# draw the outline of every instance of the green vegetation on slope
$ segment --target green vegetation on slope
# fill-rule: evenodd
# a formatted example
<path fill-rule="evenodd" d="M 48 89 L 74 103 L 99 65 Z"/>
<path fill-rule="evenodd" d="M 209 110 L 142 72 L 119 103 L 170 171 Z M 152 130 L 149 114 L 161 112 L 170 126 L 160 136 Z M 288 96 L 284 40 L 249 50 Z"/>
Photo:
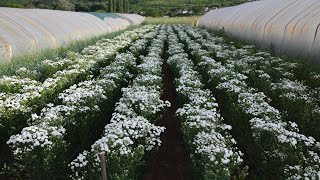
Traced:
<path fill-rule="evenodd" d="M 188 17 L 147 17 L 143 24 L 183 24 L 187 25 L 196 26 L 197 22 L 199 18 L 199 16 L 190 16 Z"/>
<path fill-rule="evenodd" d="M 184 10 L 195 12 L 192 14 L 203 14 L 205 11 L 205 7 L 222 7 L 235 5 L 254 0 L 0 0 L 0 6 L 20 8 L 32 8 L 51 9 L 72 11 L 93 12 L 91 11 L 108 12 L 121 12 L 140 13 L 144 15 L 151 16 L 158 16 L 167 15 L 174 16 L 184 14 L 180 12 Z"/>

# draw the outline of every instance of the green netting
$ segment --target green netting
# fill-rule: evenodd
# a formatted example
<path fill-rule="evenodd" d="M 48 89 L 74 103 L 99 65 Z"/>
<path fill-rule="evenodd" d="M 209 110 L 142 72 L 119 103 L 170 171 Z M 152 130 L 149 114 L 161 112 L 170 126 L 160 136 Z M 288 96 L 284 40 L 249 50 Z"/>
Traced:
<path fill-rule="evenodd" d="M 89 12 L 89 14 L 91 14 L 103 20 L 105 18 L 122 18 L 118 15 L 113 13 L 105 13 L 93 12 Z"/>

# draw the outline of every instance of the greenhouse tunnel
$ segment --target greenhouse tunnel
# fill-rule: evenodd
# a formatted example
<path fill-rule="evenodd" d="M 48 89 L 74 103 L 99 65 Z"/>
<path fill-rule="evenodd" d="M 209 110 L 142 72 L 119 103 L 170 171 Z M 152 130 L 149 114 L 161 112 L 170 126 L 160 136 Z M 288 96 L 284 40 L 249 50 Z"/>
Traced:
<path fill-rule="evenodd" d="M 41 9 L 21 9 L 0 7 L 0 61 L 7 61 L 13 57 L 29 53 L 50 48 L 56 48 L 78 40 L 84 40 L 96 36 L 125 29 L 132 25 L 138 25 L 142 23 L 145 18 L 139 15 L 133 14 L 93 13 L 86 13 Z"/>
<path fill-rule="evenodd" d="M 262 0 L 247 3 L 236 6 L 213 10 L 207 13 L 199 19 L 197 26 L 203 28 L 215 31 L 224 31 L 229 36 L 237 38 L 256 45 L 261 48 L 266 49 L 272 49 L 276 54 L 280 55 L 284 54 L 309 60 L 320 65 L 320 50 L 319 52 L 320 44 L 320 0 Z"/>

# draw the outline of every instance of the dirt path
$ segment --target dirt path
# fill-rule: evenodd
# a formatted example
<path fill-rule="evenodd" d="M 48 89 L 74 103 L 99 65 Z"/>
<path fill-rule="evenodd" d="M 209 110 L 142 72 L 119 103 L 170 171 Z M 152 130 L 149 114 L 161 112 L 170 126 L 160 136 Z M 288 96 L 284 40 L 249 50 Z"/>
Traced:
<path fill-rule="evenodd" d="M 169 56 L 167 52 L 168 48 L 168 44 L 166 42 L 165 45 L 163 57 L 164 61 L 162 69 L 164 75 L 163 80 L 164 90 L 161 99 L 163 100 L 167 100 L 171 102 L 171 107 L 166 110 L 161 120 L 156 124 L 166 127 L 165 131 L 161 137 L 162 144 L 157 151 L 153 152 L 150 159 L 149 164 L 147 164 L 144 180 L 186 180 L 191 179 L 191 162 L 190 158 L 183 141 L 180 125 L 177 118 L 174 116 L 176 111 L 178 108 L 178 100 L 174 84 L 174 76 L 167 62 L 168 56 Z"/>

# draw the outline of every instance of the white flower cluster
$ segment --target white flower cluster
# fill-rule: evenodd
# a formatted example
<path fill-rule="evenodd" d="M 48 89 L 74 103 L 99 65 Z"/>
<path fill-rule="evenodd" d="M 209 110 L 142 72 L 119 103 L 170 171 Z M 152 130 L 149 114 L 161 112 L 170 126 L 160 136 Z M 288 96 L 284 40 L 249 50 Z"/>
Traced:
<path fill-rule="evenodd" d="M 320 121 L 319 104 L 320 90 L 319 86 L 320 84 L 316 77 L 320 77 L 314 72 L 308 72 L 306 76 L 303 71 L 304 67 L 300 64 L 287 61 L 283 59 L 271 56 L 271 53 L 260 51 L 256 52 L 253 46 L 242 46 L 241 48 L 237 48 L 233 45 L 228 44 L 224 42 L 223 38 L 211 36 L 209 33 L 204 30 L 191 33 L 193 29 L 189 27 L 186 27 L 190 35 L 197 38 L 197 42 L 201 43 L 203 47 L 212 47 L 210 48 L 205 48 L 218 54 L 223 54 L 223 56 L 216 56 L 225 61 L 225 65 L 229 67 L 233 66 L 235 70 L 249 77 L 247 81 L 260 90 L 268 94 L 284 116 L 284 119 L 294 121 L 299 124 L 300 128 L 303 132 L 313 136 L 318 139 L 320 136 L 318 135 L 320 131 L 314 128 L 309 128 L 312 126 L 318 126 Z M 202 33 L 205 38 L 202 38 L 198 35 Z M 195 36 L 192 34 L 198 34 Z M 300 77 L 301 75 L 306 77 Z"/>
<path fill-rule="evenodd" d="M 42 83 L 28 80 L 28 84 L 25 79 L 23 81 L 13 77 L 6 83 L 9 85 L 0 85 L 2 87 L 12 87 L 12 82 L 13 82 L 23 85 L 18 92 L 12 93 L 1 93 L 0 102 L 0 131 L 4 131 L 4 134 L 10 134 L 9 131 L 14 123 L 16 128 L 20 127 L 22 124 L 26 124 L 27 119 L 31 116 L 32 112 L 53 100 L 52 98 L 56 97 L 58 93 L 62 92 L 66 88 L 82 79 L 89 74 L 91 69 L 95 69 L 99 65 L 100 61 L 109 61 L 110 57 L 116 54 L 118 50 L 126 47 L 134 40 L 151 30 L 155 28 L 155 26 L 143 26 L 132 31 L 128 31 L 112 39 L 105 39 L 97 42 L 95 46 L 86 48 L 80 53 L 69 53 L 69 59 L 73 59 L 77 63 L 72 63 L 68 60 L 62 60 L 64 63 L 58 63 L 53 64 L 47 61 L 43 63 L 45 66 L 58 67 L 48 71 L 53 75 L 48 76 Z M 17 117 L 22 118 L 16 123 L 11 121 Z M 99 51 L 95 51 L 94 47 L 98 47 Z M 48 67 L 43 69 L 48 70 Z"/>
<path fill-rule="evenodd" d="M 84 61 L 84 59 L 81 54 L 75 52 L 69 51 L 64 59 L 57 58 L 53 60 L 45 60 L 41 62 L 39 67 L 38 68 L 38 78 L 42 81 L 48 78 L 51 78 L 56 72 L 64 70 L 71 66 L 75 66 L 74 65 L 86 63 L 86 61 Z"/>
<path fill-rule="evenodd" d="M 37 89 L 41 84 L 41 83 L 35 80 L 33 80 L 29 78 L 22 78 L 15 76 L 4 76 L 0 78 L 0 89 L 2 93 L 25 93 L 35 91 L 37 91 Z"/>
<path fill-rule="evenodd" d="M 320 132 L 318 128 L 313 128 L 320 125 L 319 88 L 313 88 L 317 87 L 317 83 L 311 83 L 312 86 L 308 86 L 312 80 L 312 78 L 304 77 L 297 77 L 297 72 L 300 73 L 302 66 L 296 63 L 288 62 L 280 58 L 272 57 L 269 53 L 261 52 L 255 53 L 252 46 L 244 46 L 240 49 L 235 47 L 232 45 L 225 44 L 222 49 L 216 51 L 220 51 L 225 52 L 225 49 L 232 51 L 230 54 L 226 54 L 224 64 L 228 67 L 233 69 L 238 72 L 243 74 L 248 77 L 247 81 L 249 85 L 254 87 L 268 95 L 271 100 L 273 105 L 278 108 L 282 116 L 283 121 L 289 122 L 290 121 L 296 122 L 299 126 L 301 133 L 310 136 L 312 136 L 319 141 L 320 136 Z M 301 78 L 304 80 L 296 80 Z"/>
<path fill-rule="evenodd" d="M 59 135 L 54 129 L 63 129 L 66 127 L 75 127 L 92 116 L 93 118 L 101 108 L 105 108 L 103 103 L 113 98 L 114 95 L 133 75 L 129 73 L 129 69 L 133 68 L 136 69 L 136 58 L 129 52 L 118 54 L 110 64 L 100 70 L 100 74 L 96 79 L 91 75 L 89 70 L 99 64 L 93 60 L 91 61 L 90 66 L 84 66 L 85 63 L 71 66 L 66 70 L 58 71 L 50 78 L 46 79 L 43 84 L 49 85 L 45 88 L 50 88 L 50 84 L 56 84 L 61 87 L 61 82 L 55 79 L 64 79 L 64 82 L 72 84 L 67 77 L 69 71 L 75 71 L 76 67 L 83 70 L 82 74 L 86 74 L 88 80 L 79 83 L 71 86 L 57 95 L 57 99 L 54 104 L 49 103 L 42 109 L 40 115 L 32 114 L 30 121 L 30 126 L 25 128 L 20 134 L 11 136 L 9 141 L 7 142 L 15 153 L 14 158 L 21 161 L 17 161 L 18 165 L 25 166 L 28 168 L 32 169 L 36 168 L 38 164 L 27 163 L 29 157 L 40 158 L 39 153 L 46 152 L 41 155 L 53 163 L 52 158 L 57 158 L 62 157 L 60 160 L 64 158 L 70 142 L 65 142 L 65 137 L 66 133 L 64 132 Z M 39 131 L 48 131 L 48 135 L 47 140 L 40 141 L 34 140 L 36 141 L 21 140 L 26 131 L 33 137 L 38 137 Z M 142 31 L 134 34 L 144 34 L 141 32 L 147 32 L 147 29 L 142 28 Z M 51 163 L 47 163 L 46 166 L 55 166 Z M 130 32 L 127 39 L 133 34 Z M 91 121 L 86 123 L 89 127 Z M 50 139 L 60 139 L 54 141 Z M 125 45 L 127 43 L 119 43 Z M 116 50 L 112 50 L 116 54 Z M 49 79 L 53 79 L 51 83 Z M 69 162 L 61 162 L 62 164 Z"/>
<path fill-rule="evenodd" d="M 288 178 L 287 179 L 291 180 L 310 179 L 309 176 L 312 179 L 320 179 L 320 175 L 319 166 L 318 162 L 320 162 L 320 158 L 319 157 L 316 153 L 308 151 L 309 155 L 309 156 L 313 158 L 314 162 L 315 163 L 311 165 L 309 164 L 298 165 L 292 166 L 288 166 L 285 168 L 285 172 L 286 170 L 288 174 Z"/>
<path fill-rule="evenodd" d="M 208 57 L 206 57 L 207 53 L 204 54 L 198 54 L 197 56 L 201 57 L 200 64 L 207 71 L 211 81 L 217 83 L 217 88 L 225 90 L 229 93 L 234 95 L 238 98 L 237 105 L 243 109 L 247 114 L 253 117 L 250 121 L 251 127 L 253 131 L 255 140 L 264 147 L 265 154 L 265 158 L 278 158 L 284 165 L 283 170 L 288 178 L 291 177 L 303 175 L 302 177 L 307 178 L 316 179 L 317 174 L 313 172 L 320 172 L 319 165 L 320 163 L 318 154 L 314 152 L 319 152 L 320 144 L 313 137 L 307 137 L 299 132 L 297 124 L 292 122 L 283 122 L 279 111 L 271 106 L 268 102 L 269 101 L 264 94 L 254 89 L 248 87 L 245 81 L 246 77 L 244 74 L 238 73 L 239 69 L 239 62 L 234 63 L 230 60 L 226 60 L 224 65 Z M 252 47 L 246 47 L 236 52 L 236 48 L 231 48 L 233 52 L 225 54 L 223 58 L 226 59 L 231 59 L 243 56 L 247 55 L 250 53 L 244 49 Z M 199 46 L 197 42 L 190 40 L 189 45 Z M 269 145 L 270 141 L 275 143 L 274 147 Z M 291 68 L 296 66 L 287 64 Z M 249 66 L 242 66 L 245 70 Z M 224 48 L 219 48 L 215 51 L 219 51 Z M 241 72 L 247 73 L 248 71 L 243 70 Z M 249 58 L 250 61 L 256 61 L 258 60 L 253 60 Z M 301 90 L 301 85 L 297 89 Z M 269 141 L 264 138 L 268 137 Z M 203 51 L 200 51 L 194 53 L 198 53 Z M 299 170 L 296 169 L 298 166 Z M 264 145 L 263 143 L 268 143 Z"/>
<path fill-rule="evenodd" d="M 228 67 L 232 66 L 235 70 L 248 76 L 254 81 L 261 81 L 261 84 L 257 86 L 264 91 L 271 91 L 275 97 L 277 97 L 284 101 L 296 103 L 302 102 L 308 104 L 308 107 L 315 107 L 316 110 L 320 107 L 316 106 L 319 98 L 318 90 L 314 90 L 307 86 L 303 84 L 303 82 L 296 80 L 293 73 L 294 69 L 298 67 L 297 63 L 286 62 L 279 58 L 272 57 L 270 54 L 261 52 L 252 54 L 252 46 L 243 46 L 242 49 L 238 49 L 231 45 L 222 44 L 219 49 L 216 49 L 217 52 L 221 52 L 225 53 L 224 58 L 229 59 L 225 62 Z M 234 61 L 233 59 L 236 58 L 240 60 Z"/>
<path fill-rule="evenodd" d="M 309 91 L 307 86 L 305 86 L 300 82 L 296 80 L 297 81 L 293 81 L 288 79 L 281 79 L 280 82 L 276 83 L 271 83 L 271 90 L 276 91 L 279 93 L 279 97 L 286 98 L 292 101 L 298 101 L 298 100 L 307 102 L 308 103 L 316 102 L 317 101 L 316 99 L 312 99 L 312 96 L 307 92 Z"/>
<path fill-rule="evenodd" d="M 156 36 L 158 31 L 160 27 L 161 26 L 157 26 L 154 30 L 144 35 L 143 34 L 143 38 L 139 39 L 132 44 L 129 49 L 135 56 L 140 56 L 140 55 L 145 53 L 147 47 L 150 43 L 152 39 Z"/>
<path fill-rule="evenodd" d="M 103 61 L 109 57 L 113 55 L 119 50 L 127 46 L 137 39 L 144 35 L 146 33 L 154 29 L 156 27 L 152 25 L 148 25 L 129 31 L 127 31 L 120 35 L 112 39 L 103 39 L 98 41 L 95 45 L 85 48 L 82 52 L 82 54 L 86 57 L 92 58 L 98 61 Z"/>
<path fill-rule="evenodd" d="M 123 67 L 115 72 L 110 72 L 118 75 L 113 76 L 109 76 L 110 78 L 106 80 L 106 73 L 102 68 L 102 75 L 100 78 L 91 80 L 84 81 L 72 86 L 64 91 L 65 92 L 59 94 L 58 98 L 61 100 L 61 104 L 53 105 L 55 104 L 49 104 L 41 110 L 41 115 L 33 114 L 30 122 L 32 125 L 22 130 L 21 134 L 11 136 L 9 141 L 7 142 L 14 152 L 20 152 L 15 154 L 15 158 L 21 158 L 27 153 L 37 153 L 37 151 L 33 152 L 30 152 L 34 146 L 39 146 L 43 147 L 49 142 L 45 141 L 20 141 L 21 138 L 28 129 L 54 129 L 63 128 L 66 124 L 73 125 L 77 124 L 80 120 L 78 119 L 81 114 L 85 114 L 87 116 L 100 110 L 98 106 L 101 102 L 113 96 L 115 91 L 121 84 L 121 82 L 130 80 L 126 76 L 128 67 L 134 65 L 135 57 L 129 53 L 125 55 L 120 54 L 114 59 L 116 60 L 107 67 L 113 68 L 111 67 Z M 31 136 L 37 137 L 38 131 L 28 131 Z M 63 152 L 63 148 L 61 151 L 57 151 L 57 153 Z M 60 137 L 63 139 L 64 134 Z M 50 145 L 55 144 L 51 142 Z"/>
<path fill-rule="evenodd" d="M 127 88 L 122 88 L 123 96 L 116 105 L 115 112 L 112 116 L 111 123 L 105 126 L 104 135 L 92 145 L 90 152 L 81 153 L 78 158 L 71 162 L 69 165 L 72 171 L 71 178 L 76 179 L 85 179 L 92 173 L 99 173 L 99 162 L 100 164 L 99 154 L 105 153 L 107 157 L 107 161 L 116 158 L 133 158 L 136 154 L 140 154 L 139 159 L 141 160 L 142 156 L 141 151 L 149 151 L 154 147 L 161 146 L 160 134 L 164 131 L 165 127 L 156 126 L 152 124 L 158 117 L 158 113 L 166 107 L 171 105 L 169 102 L 164 102 L 160 99 L 162 83 L 160 80 L 161 78 L 161 66 L 162 62 L 161 55 L 163 51 L 164 41 L 166 37 L 165 33 L 166 32 L 160 29 L 159 33 L 153 41 L 146 57 L 141 57 L 142 63 L 137 66 L 138 70 L 138 76 L 133 80 L 132 85 Z M 126 167 L 122 167 L 120 163 L 121 168 L 125 168 L 134 164 L 126 164 Z M 125 162 L 130 163 L 130 161 Z"/>
<path fill-rule="evenodd" d="M 70 105 L 74 105 L 79 106 L 83 104 L 86 104 L 91 101 L 94 105 L 99 103 L 94 101 L 108 98 L 103 94 L 105 93 L 104 89 L 106 89 L 106 85 L 113 89 L 117 86 L 116 85 L 113 81 L 109 81 L 109 82 L 104 79 L 102 81 L 90 80 L 84 81 L 78 84 L 76 84 L 67 89 L 62 93 L 60 93 L 58 98 L 61 99 L 63 104 Z"/>
<path fill-rule="evenodd" d="M 184 52 L 183 45 L 178 43 L 178 38 L 173 32 L 172 27 L 168 27 L 167 31 L 169 32 L 169 51 L 170 55 L 168 62 L 174 70 L 177 77 L 176 82 L 176 90 L 180 96 L 184 97 L 184 102 L 183 107 L 178 109 L 176 113 L 178 117 L 182 120 L 182 130 L 192 152 L 191 156 L 196 166 L 200 165 L 199 168 L 205 179 L 228 179 L 232 173 L 238 170 L 245 174 L 245 169 L 241 169 L 242 160 L 241 156 L 243 155 L 235 146 L 236 142 L 228 132 L 232 127 L 222 123 L 223 120 L 218 110 L 218 105 L 209 90 L 203 90 L 204 85 L 201 83 L 200 76 L 197 71 L 193 70 L 193 63 Z M 203 158 L 199 159 L 197 155 L 199 155 Z"/>
<path fill-rule="evenodd" d="M 46 126 L 40 127 L 34 126 L 30 126 L 23 129 L 21 133 L 21 134 L 14 135 L 10 137 L 10 139 L 6 142 L 14 149 L 13 153 L 16 159 L 24 161 L 29 160 L 27 159 L 22 159 L 28 157 L 30 156 L 25 156 L 26 153 L 33 151 L 41 151 L 41 153 L 50 151 L 56 143 L 63 143 L 63 135 L 65 134 L 65 130 L 62 126 L 56 127 L 52 127 Z M 25 145 L 28 144 L 28 146 Z"/>
<path fill-rule="evenodd" d="M 23 78 L 37 79 L 39 75 L 39 72 L 36 70 L 29 69 L 25 67 L 22 67 L 20 68 L 15 71 L 15 75 L 20 77 Z"/>

